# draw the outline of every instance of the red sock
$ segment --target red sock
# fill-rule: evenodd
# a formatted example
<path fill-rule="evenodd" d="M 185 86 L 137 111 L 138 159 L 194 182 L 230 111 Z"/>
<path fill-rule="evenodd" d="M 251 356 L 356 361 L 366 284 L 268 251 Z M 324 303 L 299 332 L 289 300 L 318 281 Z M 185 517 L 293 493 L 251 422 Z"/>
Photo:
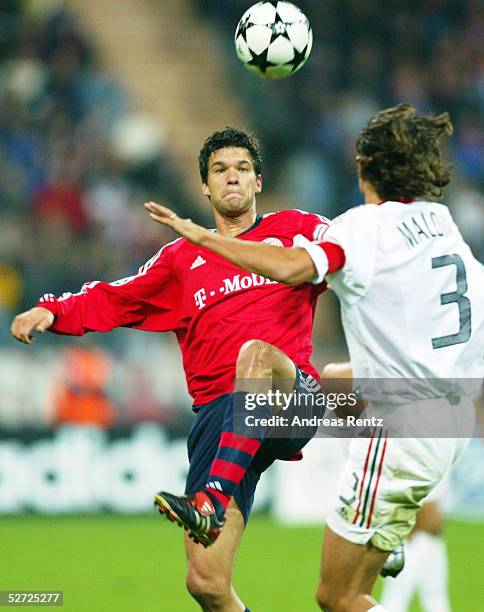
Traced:
<path fill-rule="evenodd" d="M 217 453 L 210 470 L 205 490 L 214 501 L 217 513 L 224 513 L 236 488 L 244 476 L 253 458 L 261 446 L 261 440 L 240 435 L 225 431 L 221 435 Z"/>

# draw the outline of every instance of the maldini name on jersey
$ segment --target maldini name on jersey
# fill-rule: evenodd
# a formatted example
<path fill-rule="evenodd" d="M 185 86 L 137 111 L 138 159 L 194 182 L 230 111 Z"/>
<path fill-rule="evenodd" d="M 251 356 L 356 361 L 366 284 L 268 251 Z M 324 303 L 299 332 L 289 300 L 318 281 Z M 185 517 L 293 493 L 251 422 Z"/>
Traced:
<path fill-rule="evenodd" d="M 196 405 L 208 403 L 222 394 L 233 392 L 236 360 L 240 347 L 249 340 L 256 339 L 272 344 L 287 354 L 300 369 L 318 378 L 317 372 L 310 362 L 312 351 L 312 325 L 317 296 L 325 289 L 325 284 L 315 286 L 311 284 L 288 286 L 248 272 L 204 248 L 192 244 L 183 239 L 178 239 L 164 247 L 133 276 L 110 283 L 97 281 L 85 284 L 77 295 L 68 293 L 58 298 L 50 294 L 44 295 L 37 305 L 48 308 L 56 317 L 51 331 L 58 334 L 81 335 L 90 331 L 105 332 L 120 326 L 155 332 L 175 331 L 183 356 L 183 363 L 189 391 Z M 239 239 L 263 242 L 288 247 L 292 246 L 294 237 L 300 233 L 310 240 L 321 240 L 329 223 L 324 217 L 295 210 L 287 210 L 259 217 L 253 226 L 240 235 Z"/>

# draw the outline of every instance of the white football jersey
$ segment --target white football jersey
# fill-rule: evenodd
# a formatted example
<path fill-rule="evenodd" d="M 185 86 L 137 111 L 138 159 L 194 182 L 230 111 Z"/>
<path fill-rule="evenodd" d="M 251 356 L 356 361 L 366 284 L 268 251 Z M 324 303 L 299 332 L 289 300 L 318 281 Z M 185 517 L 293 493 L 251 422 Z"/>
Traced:
<path fill-rule="evenodd" d="M 469 247 L 464 241 L 447 207 L 441 204 L 421 201 L 407 204 L 390 201 L 380 205 L 364 205 L 351 209 L 337 218 L 324 235 L 324 240 L 338 244 L 345 250 L 346 260 L 344 268 L 328 277 L 328 281 L 340 299 L 343 323 L 355 378 L 394 378 L 479 379 L 484 376 L 484 266 L 475 259 Z M 322 282 L 320 277 L 313 282 Z"/>

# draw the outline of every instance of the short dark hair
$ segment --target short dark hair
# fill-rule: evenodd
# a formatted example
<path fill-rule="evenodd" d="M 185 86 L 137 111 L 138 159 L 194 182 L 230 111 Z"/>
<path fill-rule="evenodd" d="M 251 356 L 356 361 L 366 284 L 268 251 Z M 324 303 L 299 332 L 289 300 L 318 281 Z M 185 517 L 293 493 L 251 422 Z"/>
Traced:
<path fill-rule="evenodd" d="M 416 197 L 441 197 L 443 189 L 449 182 L 451 166 L 445 163 L 442 148 L 442 138 L 444 134 L 452 135 L 453 127 L 447 112 L 436 116 L 417 116 L 415 108 L 407 104 L 401 104 L 378 112 L 361 131 L 356 144 L 357 160 L 361 177 L 370 182 L 383 200 L 412 199 Z"/>
<path fill-rule="evenodd" d="M 255 136 L 237 128 L 227 127 L 224 130 L 215 132 L 206 139 L 199 154 L 199 169 L 201 178 L 204 183 L 207 183 L 208 177 L 208 163 L 211 154 L 223 148 L 232 147 L 243 148 L 247 149 L 253 159 L 255 174 L 260 175 L 262 171 L 262 161 L 261 148 L 259 143 Z"/>

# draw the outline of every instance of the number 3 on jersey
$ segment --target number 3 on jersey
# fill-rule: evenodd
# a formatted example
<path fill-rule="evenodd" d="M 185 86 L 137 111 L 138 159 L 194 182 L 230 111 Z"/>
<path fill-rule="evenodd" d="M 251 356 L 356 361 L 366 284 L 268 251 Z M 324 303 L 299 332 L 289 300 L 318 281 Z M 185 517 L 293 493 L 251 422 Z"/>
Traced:
<path fill-rule="evenodd" d="M 440 298 L 441 306 L 453 303 L 457 303 L 459 310 L 459 331 L 454 334 L 432 338 L 432 347 L 436 349 L 467 342 L 471 336 L 471 303 L 465 294 L 468 288 L 467 282 L 466 269 L 462 259 L 458 254 L 453 254 L 432 258 L 432 269 L 434 269 L 452 265 L 456 265 L 456 290 L 448 293 L 441 293 Z"/>

